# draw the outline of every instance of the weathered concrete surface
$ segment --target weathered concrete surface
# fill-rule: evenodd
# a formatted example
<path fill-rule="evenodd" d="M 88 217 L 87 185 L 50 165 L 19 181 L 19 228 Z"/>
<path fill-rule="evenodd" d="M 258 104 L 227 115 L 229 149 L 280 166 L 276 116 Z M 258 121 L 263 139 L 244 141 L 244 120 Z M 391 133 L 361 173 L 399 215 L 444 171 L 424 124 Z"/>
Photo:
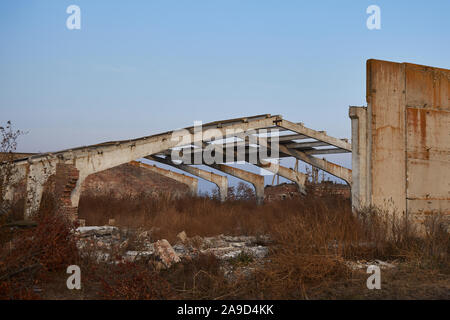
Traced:
<path fill-rule="evenodd" d="M 351 186 L 352 182 L 352 170 L 328 161 L 324 159 L 320 159 L 308 154 L 304 151 L 288 147 L 289 143 L 284 145 L 280 143 L 278 147 L 278 153 L 282 156 L 290 156 L 309 164 L 343 180 Z M 324 133 L 318 133 L 315 137 L 319 137 L 328 141 L 322 141 L 322 142 L 340 146 L 336 149 L 342 152 L 347 152 L 350 145 L 342 139 L 338 139 L 328 136 Z M 294 132 L 305 132 L 311 135 L 314 135 L 308 130 L 304 130 L 305 127 L 287 122 L 282 122 L 283 125 L 291 130 L 297 130 Z M 260 145 L 266 148 L 270 148 L 270 145 L 267 141 L 267 139 L 260 139 Z"/>
<path fill-rule="evenodd" d="M 57 174 L 57 166 L 61 164 L 72 166 L 78 172 L 78 178 L 70 194 L 71 207 L 76 211 L 80 198 L 83 182 L 91 175 L 139 159 L 162 154 L 166 155 L 176 148 L 190 148 L 194 145 L 199 152 L 192 152 L 194 158 L 200 156 L 198 164 L 217 164 L 215 150 L 223 147 L 212 142 L 223 141 L 231 137 L 243 140 L 232 147 L 231 154 L 238 157 L 240 153 L 235 151 L 244 151 L 242 155 L 245 161 L 258 165 L 269 158 L 279 158 L 277 145 L 280 140 L 280 156 L 292 156 L 311 164 L 343 179 L 350 184 L 351 180 L 350 170 L 324 160 L 313 157 L 314 154 L 324 154 L 349 152 L 350 147 L 346 139 L 337 139 L 329 136 L 323 131 L 317 131 L 306 127 L 302 124 L 290 122 L 277 115 L 264 114 L 257 116 L 217 121 L 205 124 L 200 128 L 195 126 L 131 140 L 115 141 L 49 153 L 36 154 L 23 159 L 14 160 L 17 170 L 11 183 L 7 187 L 7 199 L 11 198 L 14 193 L 15 186 L 21 181 L 25 181 L 27 194 L 24 216 L 27 218 L 39 209 L 44 187 L 49 178 Z M 207 173 L 197 168 L 186 166 L 181 169 L 201 177 L 218 185 L 223 202 L 226 198 L 228 186 L 226 177 Z M 276 172 L 290 180 L 296 182 L 301 190 L 304 183 L 304 176 L 300 173 L 293 173 L 285 168 L 279 167 Z M 263 188 L 259 178 L 252 177 L 247 173 L 235 171 L 235 174 L 248 179 L 255 185 L 258 201 L 263 201 Z M 272 128 L 279 132 L 288 131 L 294 131 L 294 135 L 272 135 Z M 306 143 L 300 143 L 295 140 L 317 139 Z M 329 149 L 316 149 L 316 147 L 329 146 Z M 214 152 L 214 157 L 203 157 L 204 154 L 212 156 Z M 266 138 L 269 131 L 271 136 Z"/>
<path fill-rule="evenodd" d="M 428 214 L 435 213 L 450 215 L 450 70 L 428 67 L 405 63 L 397 63 L 374 60 L 367 60 L 367 109 L 350 107 L 350 116 L 352 120 L 353 166 L 353 203 L 355 208 L 371 205 L 399 212 L 405 212 L 416 220 L 423 221 Z"/>
<path fill-rule="evenodd" d="M 368 148 L 368 133 L 367 108 L 363 107 L 350 107 L 349 115 L 351 119 L 352 133 L 352 145 L 353 149 L 352 154 L 352 202 L 356 210 L 370 206 L 371 201 L 368 180 L 369 172 L 370 154 Z"/>
<path fill-rule="evenodd" d="M 81 187 L 84 180 L 91 174 L 105 170 L 119 165 L 176 147 L 183 141 L 188 140 L 192 143 L 201 143 L 209 140 L 194 133 L 194 126 L 183 129 L 131 140 L 109 142 L 50 153 L 34 155 L 26 159 L 16 161 L 17 172 L 11 184 L 12 185 L 26 178 L 27 194 L 24 217 L 29 217 L 39 209 L 44 185 L 50 176 L 56 174 L 56 164 L 61 163 L 73 165 L 79 172 L 79 178 L 71 195 L 72 206 L 77 209 L 81 191 Z M 226 120 L 205 124 L 202 130 L 214 129 L 224 137 L 234 136 L 237 131 L 249 131 L 264 128 L 273 127 L 280 118 L 280 116 L 260 115 L 252 117 Z M 11 195 L 14 191 L 9 191 L 7 196 Z"/>

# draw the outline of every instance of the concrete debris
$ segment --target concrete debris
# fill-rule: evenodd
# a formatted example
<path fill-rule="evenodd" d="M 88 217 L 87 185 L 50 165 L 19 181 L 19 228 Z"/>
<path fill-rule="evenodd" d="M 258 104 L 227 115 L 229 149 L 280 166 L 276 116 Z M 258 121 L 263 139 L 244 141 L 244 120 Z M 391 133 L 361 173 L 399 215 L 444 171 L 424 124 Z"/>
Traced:
<path fill-rule="evenodd" d="M 82 236 L 83 237 L 95 236 L 104 237 L 102 236 L 117 234 L 118 232 L 118 228 L 113 226 L 87 226 L 83 227 L 78 227 L 76 230 L 76 234 L 78 234 Z"/>
<path fill-rule="evenodd" d="M 242 276 L 247 277 L 251 276 L 256 268 L 268 261 L 270 238 L 266 236 L 238 236 L 220 235 L 212 237 L 202 237 L 196 236 L 189 238 L 184 230 L 177 235 L 178 242 L 172 246 L 165 238 L 152 243 L 152 230 L 135 230 L 110 226 L 94 226 L 90 227 L 80 227 L 75 230 L 78 237 L 77 246 L 83 255 L 89 255 L 95 258 L 97 262 L 113 263 L 128 262 L 144 262 L 152 269 L 161 270 L 169 268 L 182 261 L 190 261 L 196 258 L 201 254 L 213 255 L 221 262 L 221 268 L 228 280 L 233 281 Z M 369 265 L 375 265 L 383 269 L 396 268 L 395 262 L 389 262 L 378 260 L 360 261 L 342 261 L 348 268 L 358 271 L 365 271 Z"/>
<path fill-rule="evenodd" d="M 268 247 L 260 246 L 255 246 L 257 247 L 252 247 L 246 248 L 247 252 L 252 256 L 257 259 L 261 259 L 265 258 L 268 254 L 269 252 Z"/>
<path fill-rule="evenodd" d="M 188 249 L 185 245 L 181 244 L 178 243 L 173 246 L 174 251 L 179 255 L 181 256 L 185 256 L 189 254 L 189 250 Z"/>
<path fill-rule="evenodd" d="M 177 238 L 182 242 L 180 243 L 185 243 L 187 239 L 187 235 L 185 231 L 180 232 L 177 236 Z"/>
<path fill-rule="evenodd" d="M 147 259 L 154 255 L 154 251 L 126 251 L 123 257 L 123 259 L 124 261 L 133 262 L 137 261 L 141 259 Z"/>
<path fill-rule="evenodd" d="M 346 261 L 344 262 L 346 266 L 353 270 L 366 270 L 370 265 L 374 265 L 380 267 L 380 269 L 391 269 L 396 267 L 396 265 L 392 263 L 384 262 L 386 261 L 376 260 L 367 261 L 363 260 L 359 260 L 355 262 L 353 261 Z"/>
<path fill-rule="evenodd" d="M 134 230 L 109 226 L 78 227 L 75 232 L 78 237 L 77 246 L 83 255 L 91 255 L 99 262 L 113 263 L 141 261 L 158 270 L 166 269 L 183 260 L 188 261 L 196 258 L 200 254 L 212 254 L 221 261 L 225 270 L 231 274 L 238 274 L 245 269 L 249 272 L 252 268 L 247 263 L 262 261 L 269 253 L 268 247 L 260 244 L 270 243 L 270 239 L 266 237 L 221 235 L 213 237 L 202 237 L 196 236 L 189 238 L 184 230 L 177 235 L 178 242 L 172 246 L 165 238 L 152 243 L 152 235 L 154 228 L 150 230 Z M 240 269 L 239 273 L 235 268 Z"/>
<path fill-rule="evenodd" d="M 175 263 L 177 263 L 181 261 L 179 256 L 174 250 L 168 241 L 164 239 L 160 240 L 158 240 L 154 245 L 155 250 L 155 254 L 167 268 L 169 268 Z"/>

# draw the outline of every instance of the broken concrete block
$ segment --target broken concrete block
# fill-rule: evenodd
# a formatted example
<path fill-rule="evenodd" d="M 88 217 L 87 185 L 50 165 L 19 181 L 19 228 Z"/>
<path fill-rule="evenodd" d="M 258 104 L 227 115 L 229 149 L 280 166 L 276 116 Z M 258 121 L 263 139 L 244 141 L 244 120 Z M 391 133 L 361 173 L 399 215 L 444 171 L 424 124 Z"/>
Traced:
<path fill-rule="evenodd" d="M 111 235 L 118 232 L 118 228 L 111 226 L 90 226 L 86 227 L 79 227 L 76 229 L 76 233 L 80 234 L 82 236 L 91 236 L 93 235 L 98 236 L 102 236 Z"/>
<path fill-rule="evenodd" d="M 169 268 L 175 263 L 177 263 L 181 261 L 179 256 L 174 250 L 168 241 L 164 239 L 160 240 L 158 240 L 154 245 L 155 251 L 155 255 L 158 256 L 162 263 L 168 268 Z"/>
<path fill-rule="evenodd" d="M 187 235 L 185 231 L 181 231 L 183 232 L 180 232 L 177 236 L 178 239 L 183 243 L 185 243 L 187 239 Z"/>

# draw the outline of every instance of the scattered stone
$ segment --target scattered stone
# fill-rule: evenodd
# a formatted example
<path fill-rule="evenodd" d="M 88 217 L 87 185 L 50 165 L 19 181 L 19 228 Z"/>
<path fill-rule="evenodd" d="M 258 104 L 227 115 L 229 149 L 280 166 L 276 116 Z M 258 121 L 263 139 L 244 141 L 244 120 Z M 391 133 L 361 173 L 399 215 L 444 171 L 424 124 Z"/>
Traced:
<path fill-rule="evenodd" d="M 245 249 L 246 252 L 252 256 L 257 259 L 261 259 L 265 258 L 268 254 L 269 251 L 267 247 L 261 246 L 258 246 L 254 247 L 249 247 Z"/>
<path fill-rule="evenodd" d="M 368 261 L 360 260 L 359 260 L 355 262 L 353 261 L 346 261 L 344 262 L 346 266 L 353 270 L 365 270 L 371 265 L 379 266 L 382 269 L 389 269 L 397 267 L 394 264 L 386 262 L 379 260 Z"/>
<path fill-rule="evenodd" d="M 138 236 L 138 239 L 143 240 L 150 239 L 151 237 L 151 232 L 149 231 L 145 231 L 141 232 Z"/>
<path fill-rule="evenodd" d="M 81 226 L 75 230 L 78 237 L 77 246 L 81 254 L 92 255 L 98 262 L 117 263 L 123 261 L 132 262 L 143 261 L 156 270 L 166 269 L 183 260 L 188 261 L 195 259 L 200 254 L 212 254 L 221 261 L 221 265 L 230 277 L 230 279 L 241 274 L 252 273 L 254 267 L 264 262 L 269 252 L 268 247 L 260 244 L 270 243 L 270 238 L 262 236 L 233 236 L 221 235 L 213 237 L 202 237 L 196 236 L 189 238 L 184 230 L 177 235 L 178 243 L 173 246 L 165 239 L 152 243 L 153 232 L 158 229 L 144 230 L 138 230 L 124 227 L 120 228 L 113 226 Z M 250 265 L 246 264 L 235 263 L 231 260 L 238 258 L 244 252 L 249 258 Z M 379 262 L 379 265 L 384 267 L 383 262 Z M 121 256 L 117 257 L 119 251 Z"/>
<path fill-rule="evenodd" d="M 177 236 L 178 239 L 183 243 L 185 243 L 187 240 L 187 235 L 185 231 L 181 231 L 183 232 L 180 232 Z"/>
<path fill-rule="evenodd" d="M 127 240 L 123 241 L 119 246 L 120 249 L 124 249 L 128 247 L 129 243 L 129 242 L 128 238 Z"/>
<path fill-rule="evenodd" d="M 129 262 L 133 262 L 137 261 L 141 259 L 147 259 L 153 255 L 154 253 L 154 251 L 128 251 L 124 254 L 123 258 L 124 260 Z"/>
<path fill-rule="evenodd" d="M 184 256 L 188 254 L 189 254 L 189 250 L 182 244 L 175 244 L 173 247 L 174 251 L 180 256 Z"/>
<path fill-rule="evenodd" d="M 159 240 L 154 244 L 155 250 L 155 254 L 167 268 L 169 268 L 175 263 L 177 263 L 181 261 L 179 256 L 178 255 L 174 250 L 168 241 L 164 239 L 160 240 Z"/>
<path fill-rule="evenodd" d="M 383 268 L 388 269 L 394 268 L 397 267 L 393 264 L 379 260 L 375 260 L 375 261 L 378 265 L 379 266 L 383 269 Z"/>
<path fill-rule="evenodd" d="M 204 249 L 205 247 L 205 242 L 203 238 L 199 236 L 195 236 L 188 239 L 188 245 L 194 248 L 195 249 Z"/>
<path fill-rule="evenodd" d="M 76 229 L 76 233 L 84 237 L 95 236 L 104 236 L 111 235 L 114 233 L 118 232 L 118 228 L 113 226 L 87 226 L 83 227 L 79 227 Z"/>
<path fill-rule="evenodd" d="M 231 251 L 219 257 L 222 258 L 220 259 L 227 260 L 234 259 L 238 257 L 242 252 L 242 250 L 239 250 L 235 251 Z"/>

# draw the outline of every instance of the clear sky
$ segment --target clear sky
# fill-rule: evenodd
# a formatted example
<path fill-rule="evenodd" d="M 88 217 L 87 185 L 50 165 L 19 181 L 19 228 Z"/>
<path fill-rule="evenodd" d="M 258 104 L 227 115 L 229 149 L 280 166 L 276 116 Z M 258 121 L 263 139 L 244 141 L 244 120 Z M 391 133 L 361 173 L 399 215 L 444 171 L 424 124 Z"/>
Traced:
<path fill-rule="evenodd" d="M 132 138 L 192 125 L 194 120 L 210 121 L 266 113 L 281 114 L 288 120 L 302 122 L 307 126 L 340 138 L 350 137 L 349 105 L 365 105 L 365 61 L 370 58 L 422 64 L 450 69 L 450 1 L 362 0 L 321 1 L 213 0 L 170 1 L 42 0 L 1 0 L 0 5 L 0 123 L 10 119 L 16 128 L 29 131 L 19 142 L 19 151 L 43 152 L 113 140 Z M 81 30 L 69 30 L 66 26 L 66 8 L 73 3 L 81 8 Z M 368 30 L 366 8 L 373 3 L 381 8 L 381 30 Z"/>

